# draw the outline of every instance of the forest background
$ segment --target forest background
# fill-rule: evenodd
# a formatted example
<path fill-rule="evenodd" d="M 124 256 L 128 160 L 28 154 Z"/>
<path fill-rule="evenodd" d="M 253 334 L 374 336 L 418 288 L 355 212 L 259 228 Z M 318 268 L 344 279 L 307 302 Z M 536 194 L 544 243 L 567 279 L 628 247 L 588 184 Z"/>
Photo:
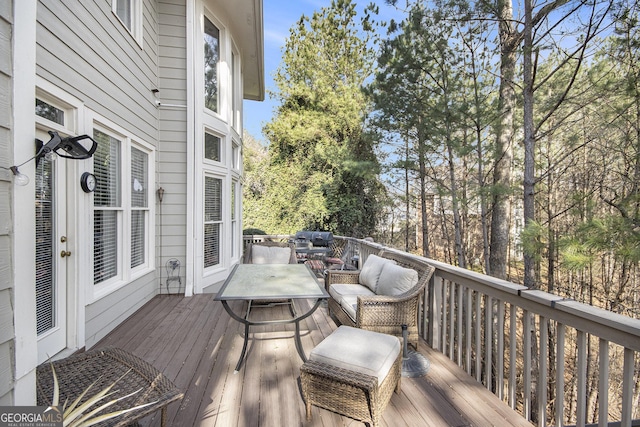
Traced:
<path fill-rule="evenodd" d="M 351 0 L 334 0 L 331 5 L 302 18 L 290 30 L 274 80 L 277 88 L 270 94 L 279 104 L 272 120 L 265 125 L 266 146 L 245 134 L 243 215 L 244 227 L 272 234 L 290 234 L 303 229 L 319 229 L 354 237 L 372 236 L 378 242 L 588 303 L 612 311 L 638 318 L 640 239 L 640 61 L 639 9 L 635 1 L 565 0 L 514 3 L 499 1 L 388 2 L 404 12 L 404 21 L 379 22 L 374 3 L 359 12 Z"/>
<path fill-rule="evenodd" d="M 272 120 L 264 126 L 265 146 L 246 134 L 244 140 L 243 222 L 247 233 L 290 234 L 303 229 L 318 229 L 359 238 L 370 236 L 380 243 L 498 277 L 635 318 L 640 318 L 640 186 L 640 9 L 634 0 L 560 0 L 511 2 L 500 0 L 387 1 L 405 17 L 397 21 L 381 22 L 375 3 L 363 8 L 348 0 L 336 0 L 309 16 L 304 16 L 291 28 L 274 81 L 273 98 L 279 103 Z M 588 421 L 597 421 L 597 339 L 590 339 Z M 619 396 L 620 378 L 615 375 L 620 355 L 612 355 L 609 396 Z M 566 402 L 574 402 L 575 382 L 568 365 Z M 569 403 L 565 422 L 575 421 L 575 408 Z M 549 395 L 548 420 L 553 418 L 554 396 Z M 640 377 L 640 360 L 635 360 L 635 377 Z M 610 416 L 616 419 L 616 405 L 609 405 Z M 640 387 L 634 387 L 635 403 L 640 399 Z"/>

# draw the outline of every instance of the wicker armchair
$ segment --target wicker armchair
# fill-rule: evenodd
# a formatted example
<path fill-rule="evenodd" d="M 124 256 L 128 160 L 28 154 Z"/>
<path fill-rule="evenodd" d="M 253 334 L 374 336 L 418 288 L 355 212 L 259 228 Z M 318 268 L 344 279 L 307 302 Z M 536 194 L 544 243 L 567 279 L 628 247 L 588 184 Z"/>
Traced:
<path fill-rule="evenodd" d="M 358 295 L 355 316 L 350 315 L 339 300 L 335 298 L 330 289 L 334 284 L 360 284 L 360 271 L 350 271 L 328 270 L 325 283 L 327 291 L 332 295 L 328 302 L 329 310 L 341 324 L 402 337 L 402 325 L 406 323 L 408 332 L 408 343 L 417 348 L 419 336 L 418 329 L 418 309 L 421 295 L 434 272 L 435 268 L 424 261 L 410 257 L 404 254 L 382 250 L 377 256 L 394 261 L 399 266 L 415 270 L 418 274 L 417 283 L 412 288 L 397 296 L 379 295 Z"/>

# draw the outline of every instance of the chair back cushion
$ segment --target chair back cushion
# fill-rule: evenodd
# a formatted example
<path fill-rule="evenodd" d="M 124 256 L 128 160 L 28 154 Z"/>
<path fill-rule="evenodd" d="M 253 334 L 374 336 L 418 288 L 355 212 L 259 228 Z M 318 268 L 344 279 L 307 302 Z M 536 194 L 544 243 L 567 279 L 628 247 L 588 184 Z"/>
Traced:
<path fill-rule="evenodd" d="M 367 287 L 376 294 L 377 292 L 379 278 L 384 266 L 387 264 L 395 264 L 395 261 L 377 256 L 378 255 L 370 254 L 367 258 L 359 274 L 359 283 Z"/>
<path fill-rule="evenodd" d="M 418 282 L 418 275 L 417 271 L 394 264 L 389 263 L 384 265 L 380 274 L 378 281 L 378 285 L 376 293 L 379 295 L 396 296 L 400 295 L 412 289 Z"/>
<path fill-rule="evenodd" d="M 291 256 L 291 249 L 287 247 L 280 247 L 272 246 L 272 247 L 257 245 L 253 245 L 251 251 L 251 260 L 253 264 L 288 264 Z"/>

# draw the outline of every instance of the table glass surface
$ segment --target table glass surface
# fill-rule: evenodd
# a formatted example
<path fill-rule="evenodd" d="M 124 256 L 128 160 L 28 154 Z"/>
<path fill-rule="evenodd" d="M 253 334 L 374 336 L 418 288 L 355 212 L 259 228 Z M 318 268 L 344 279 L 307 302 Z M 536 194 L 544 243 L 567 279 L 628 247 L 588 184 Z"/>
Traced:
<path fill-rule="evenodd" d="M 319 284 L 312 271 L 305 264 L 239 264 L 233 271 L 214 300 L 280 299 L 285 298 L 295 299 L 300 298 L 328 298 L 328 294 Z"/>

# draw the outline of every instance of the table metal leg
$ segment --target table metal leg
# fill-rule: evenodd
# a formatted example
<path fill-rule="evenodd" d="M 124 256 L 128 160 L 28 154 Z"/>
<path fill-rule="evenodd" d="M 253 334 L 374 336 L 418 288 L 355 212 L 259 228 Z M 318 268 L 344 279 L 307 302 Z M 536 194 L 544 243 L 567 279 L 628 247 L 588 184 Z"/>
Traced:
<path fill-rule="evenodd" d="M 249 333 L 249 326 L 250 326 L 249 322 L 245 322 L 245 327 L 243 348 L 235 369 L 234 374 L 238 373 L 239 371 L 245 356 L 248 343 Z"/>
<path fill-rule="evenodd" d="M 310 310 L 301 316 L 292 319 L 288 319 L 269 321 L 263 321 L 251 322 L 248 318 L 248 311 L 245 317 L 238 316 L 229 306 L 226 300 L 221 301 L 225 310 L 232 318 L 244 325 L 244 338 L 243 347 L 235 369 L 234 374 L 240 370 L 245 357 L 248 344 L 250 326 L 255 325 L 278 324 L 295 323 L 295 334 L 294 338 L 297 351 L 303 362 L 307 360 L 302 344 L 300 334 L 300 321 L 312 315 L 322 302 L 324 299 L 318 299 Z M 293 309 L 292 313 L 295 317 L 295 309 Z"/>

